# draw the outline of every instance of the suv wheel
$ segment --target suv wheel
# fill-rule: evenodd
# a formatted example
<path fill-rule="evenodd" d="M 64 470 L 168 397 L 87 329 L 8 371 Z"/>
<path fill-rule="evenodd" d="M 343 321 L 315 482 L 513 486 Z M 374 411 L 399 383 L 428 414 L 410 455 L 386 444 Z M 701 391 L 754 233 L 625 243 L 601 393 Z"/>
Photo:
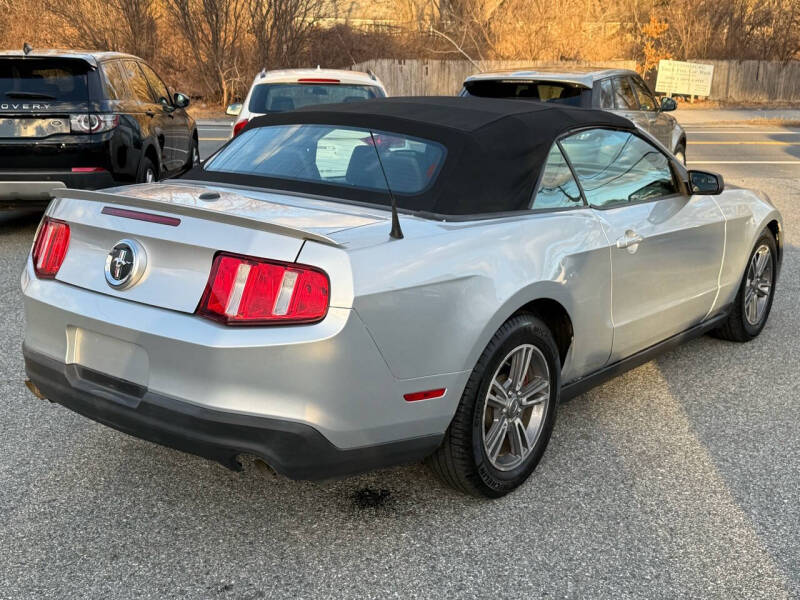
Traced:
<path fill-rule="evenodd" d="M 142 161 L 137 179 L 137 183 L 150 183 L 158 181 L 158 172 L 151 158 L 145 157 Z"/>
<path fill-rule="evenodd" d="M 508 320 L 494 336 L 480 358 L 469 379 L 455 416 L 447 431 L 442 445 L 428 461 L 435 472 L 448 484 L 473 495 L 494 498 L 503 496 L 523 483 L 535 469 L 547 446 L 555 420 L 560 387 L 560 359 L 552 334 L 542 321 L 531 315 L 521 315 Z"/>
<path fill-rule="evenodd" d="M 676 147 L 674 154 L 681 164 L 685 166 L 686 164 L 686 160 L 685 149 L 684 145 L 681 144 Z"/>
<path fill-rule="evenodd" d="M 200 160 L 199 153 L 199 145 L 197 137 L 193 137 L 192 145 L 189 156 L 189 161 L 186 166 L 187 170 L 190 169 L 199 164 Z"/>

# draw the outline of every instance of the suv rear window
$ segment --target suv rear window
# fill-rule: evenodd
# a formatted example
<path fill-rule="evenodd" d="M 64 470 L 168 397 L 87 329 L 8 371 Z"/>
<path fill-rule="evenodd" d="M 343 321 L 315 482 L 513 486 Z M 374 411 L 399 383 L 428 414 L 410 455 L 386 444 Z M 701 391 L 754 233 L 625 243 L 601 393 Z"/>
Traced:
<path fill-rule="evenodd" d="M 87 74 L 90 66 L 84 61 L 76 59 L 0 58 L 0 101 L 17 99 L 22 100 L 55 100 L 73 102 L 88 102 Z"/>
<path fill-rule="evenodd" d="M 376 86 L 348 84 L 272 83 L 258 84 L 253 88 L 248 106 L 249 112 L 258 113 L 283 112 L 297 109 L 305 106 L 347 102 L 354 102 L 383 97 L 383 91 Z"/>
<path fill-rule="evenodd" d="M 513 98 L 533 100 L 578 106 L 589 106 L 591 101 L 591 91 L 581 86 L 565 82 L 528 80 L 529 81 L 513 80 L 477 80 L 464 82 L 467 95 L 492 98 Z"/>
<path fill-rule="evenodd" d="M 444 161 L 445 148 L 439 143 L 399 134 L 338 126 L 305 124 L 301 125 L 279 125 L 255 128 L 245 131 L 234 139 L 204 165 L 204 171 L 232 173 L 301 182 L 342 186 L 367 190 L 385 191 L 387 178 L 393 193 L 414 195 L 422 192 L 434 183 Z M 386 174 L 384 179 L 381 165 Z M 379 163 L 376 145 L 380 156 Z"/>

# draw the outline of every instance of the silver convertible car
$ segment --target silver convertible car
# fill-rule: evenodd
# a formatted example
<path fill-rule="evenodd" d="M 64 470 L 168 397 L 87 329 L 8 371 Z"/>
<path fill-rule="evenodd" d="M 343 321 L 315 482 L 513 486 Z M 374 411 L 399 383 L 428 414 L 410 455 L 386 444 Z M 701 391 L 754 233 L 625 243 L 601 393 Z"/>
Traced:
<path fill-rule="evenodd" d="M 604 111 L 522 101 L 473 98 L 398 98 L 312 108 L 255 119 L 210 159 L 178 179 L 99 192 L 59 190 L 42 221 L 22 276 L 27 322 L 24 352 L 29 387 L 35 394 L 124 432 L 240 468 L 239 455 L 255 455 L 287 477 L 306 479 L 332 477 L 425 458 L 445 481 L 468 493 L 497 498 L 523 483 L 541 459 L 555 422 L 558 403 L 676 343 L 706 332 L 741 343 L 758 336 L 768 318 L 782 257 L 782 216 L 763 195 L 742 189 L 724 189 L 719 175 L 685 169 L 663 146 L 622 117 Z"/>

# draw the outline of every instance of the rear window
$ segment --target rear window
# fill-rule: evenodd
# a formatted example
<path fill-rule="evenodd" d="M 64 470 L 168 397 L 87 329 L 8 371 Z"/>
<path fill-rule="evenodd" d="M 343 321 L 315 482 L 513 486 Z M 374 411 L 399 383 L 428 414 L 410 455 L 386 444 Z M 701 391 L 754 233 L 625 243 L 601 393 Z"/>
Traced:
<path fill-rule="evenodd" d="M 203 166 L 204 171 L 230 173 L 386 192 L 386 179 L 395 194 L 415 195 L 430 187 L 437 177 L 445 158 L 445 148 L 436 142 L 385 132 L 329 125 L 279 125 L 256 128 L 245 131 L 235 138 Z M 385 179 L 381 167 L 386 173 Z"/>
<path fill-rule="evenodd" d="M 591 95 L 590 90 L 567 82 L 544 81 L 494 80 L 477 80 L 465 82 L 465 89 L 468 95 L 491 98 L 515 98 L 557 103 L 575 106 L 589 106 Z"/>
<path fill-rule="evenodd" d="M 85 61 L 74 59 L 0 58 L 0 101 L 17 99 L 24 100 L 53 100 L 77 102 L 88 102 L 87 74 L 89 66 Z"/>
<path fill-rule="evenodd" d="M 255 113 L 281 112 L 293 110 L 306 106 L 347 102 L 357 102 L 384 96 L 382 90 L 376 86 L 366 85 L 340 84 L 284 83 L 266 83 L 256 85 L 253 90 L 248 105 L 248 111 Z"/>

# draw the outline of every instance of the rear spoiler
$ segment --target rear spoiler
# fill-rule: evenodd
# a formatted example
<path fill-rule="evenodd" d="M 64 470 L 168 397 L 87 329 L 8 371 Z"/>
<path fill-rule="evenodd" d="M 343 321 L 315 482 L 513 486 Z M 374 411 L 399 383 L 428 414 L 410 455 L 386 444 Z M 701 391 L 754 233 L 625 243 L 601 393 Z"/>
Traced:
<path fill-rule="evenodd" d="M 254 229 L 309 241 L 313 241 L 340 248 L 341 244 L 327 236 L 291 227 L 276 224 L 240 215 L 221 212 L 200 207 L 123 195 L 114 193 L 83 190 L 67 188 L 53 190 L 50 195 L 55 199 L 73 199 L 143 208 L 185 216 L 201 218 L 209 221 Z"/>

